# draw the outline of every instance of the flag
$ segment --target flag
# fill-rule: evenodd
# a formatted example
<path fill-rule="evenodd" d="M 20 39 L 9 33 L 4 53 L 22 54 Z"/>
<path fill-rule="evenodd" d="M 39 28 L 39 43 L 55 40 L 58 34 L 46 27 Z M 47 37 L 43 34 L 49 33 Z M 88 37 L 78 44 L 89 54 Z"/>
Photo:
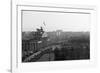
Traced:
<path fill-rule="evenodd" d="M 44 26 L 46 26 L 45 22 L 43 22 Z"/>

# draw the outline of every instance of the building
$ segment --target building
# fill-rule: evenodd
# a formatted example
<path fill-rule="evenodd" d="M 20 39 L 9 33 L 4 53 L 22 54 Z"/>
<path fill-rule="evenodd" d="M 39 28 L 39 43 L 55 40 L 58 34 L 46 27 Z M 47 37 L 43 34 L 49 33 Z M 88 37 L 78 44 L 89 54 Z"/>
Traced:
<path fill-rule="evenodd" d="M 46 46 L 48 37 L 47 36 L 47 35 L 42 28 L 41 26 L 39 30 L 38 28 L 37 31 L 33 32 L 28 32 L 27 34 L 23 33 L 25 34 L 22 34 L 22 55 L 24 58 L 27 54 L 28 57 L 29 55 L 34 53 L 42 49 Z"/>

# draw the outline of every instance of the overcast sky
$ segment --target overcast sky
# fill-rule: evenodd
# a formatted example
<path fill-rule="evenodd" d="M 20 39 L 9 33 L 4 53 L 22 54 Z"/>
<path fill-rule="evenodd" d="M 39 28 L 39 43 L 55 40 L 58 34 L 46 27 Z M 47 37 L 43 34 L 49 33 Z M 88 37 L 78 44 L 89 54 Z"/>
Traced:
<path fill-rule="evenodd" d="M 49 12 L 43 12 L 29 11 L 23 11 L 22 22 L 23 20 L 22 25 L 22 31 L 35 31 L 37 27 L 38 28 L 42 26 L 45 30 L 46 31 L 53 31 L 57 30 L 70 31 L 89 31 L 90 29 L 90 14 L 85 14 L 71 13 L 63 13 Z M 43 23 L 45 22 L 45 27 Z"/>

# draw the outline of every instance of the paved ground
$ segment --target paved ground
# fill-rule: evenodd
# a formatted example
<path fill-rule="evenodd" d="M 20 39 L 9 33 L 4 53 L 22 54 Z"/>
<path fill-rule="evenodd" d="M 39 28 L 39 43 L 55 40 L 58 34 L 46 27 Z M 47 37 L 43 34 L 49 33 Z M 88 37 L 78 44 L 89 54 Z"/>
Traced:
<path fill-rule="evenodd" d="M 54 60 L 54 53 L 50 52 L 52 50 L 47 48 L 45 49 L 44 49 L 35 53 L 24 60 L 24 62 L 30 62 L 41 61 L 45 61 Z"/>
<path fill-rule="evenodd" d="M 24 62 L 30 62 L 43 61 L 49 61 L 50 59 L 50 61 L 54 60 L 54 53 L 50 51 L 53 51 L 56 47 L 60 48 L 60 46 L 58 45 L 51 45 L 53 46 L 49 46 L 35 53 L 24 60 Z"/>
<path fill-rule="evenodd" d="M 47 53 L 49 54 L 44 54 L 44 55 L 40 57 L 40 59 L 36 60 L 40 62 L 41 61 L 54 61 L 54 53 Z"/>

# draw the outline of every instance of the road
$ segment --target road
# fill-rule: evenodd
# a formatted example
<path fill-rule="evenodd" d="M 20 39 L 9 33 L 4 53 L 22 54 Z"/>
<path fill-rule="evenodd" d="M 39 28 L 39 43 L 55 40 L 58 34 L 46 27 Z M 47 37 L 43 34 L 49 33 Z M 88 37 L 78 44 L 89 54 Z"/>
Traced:
<path fill-rule="evenodd" d="M 33 54 L 24 60 L 24 62 L 30 62 L 43 61 L 50 61 L 54 60 L 54 55 L 53 51 L 57 46 L 57 48 L 61 48 L 60 45 L 51 45 L 53 46 L 49 46 Z"/>

